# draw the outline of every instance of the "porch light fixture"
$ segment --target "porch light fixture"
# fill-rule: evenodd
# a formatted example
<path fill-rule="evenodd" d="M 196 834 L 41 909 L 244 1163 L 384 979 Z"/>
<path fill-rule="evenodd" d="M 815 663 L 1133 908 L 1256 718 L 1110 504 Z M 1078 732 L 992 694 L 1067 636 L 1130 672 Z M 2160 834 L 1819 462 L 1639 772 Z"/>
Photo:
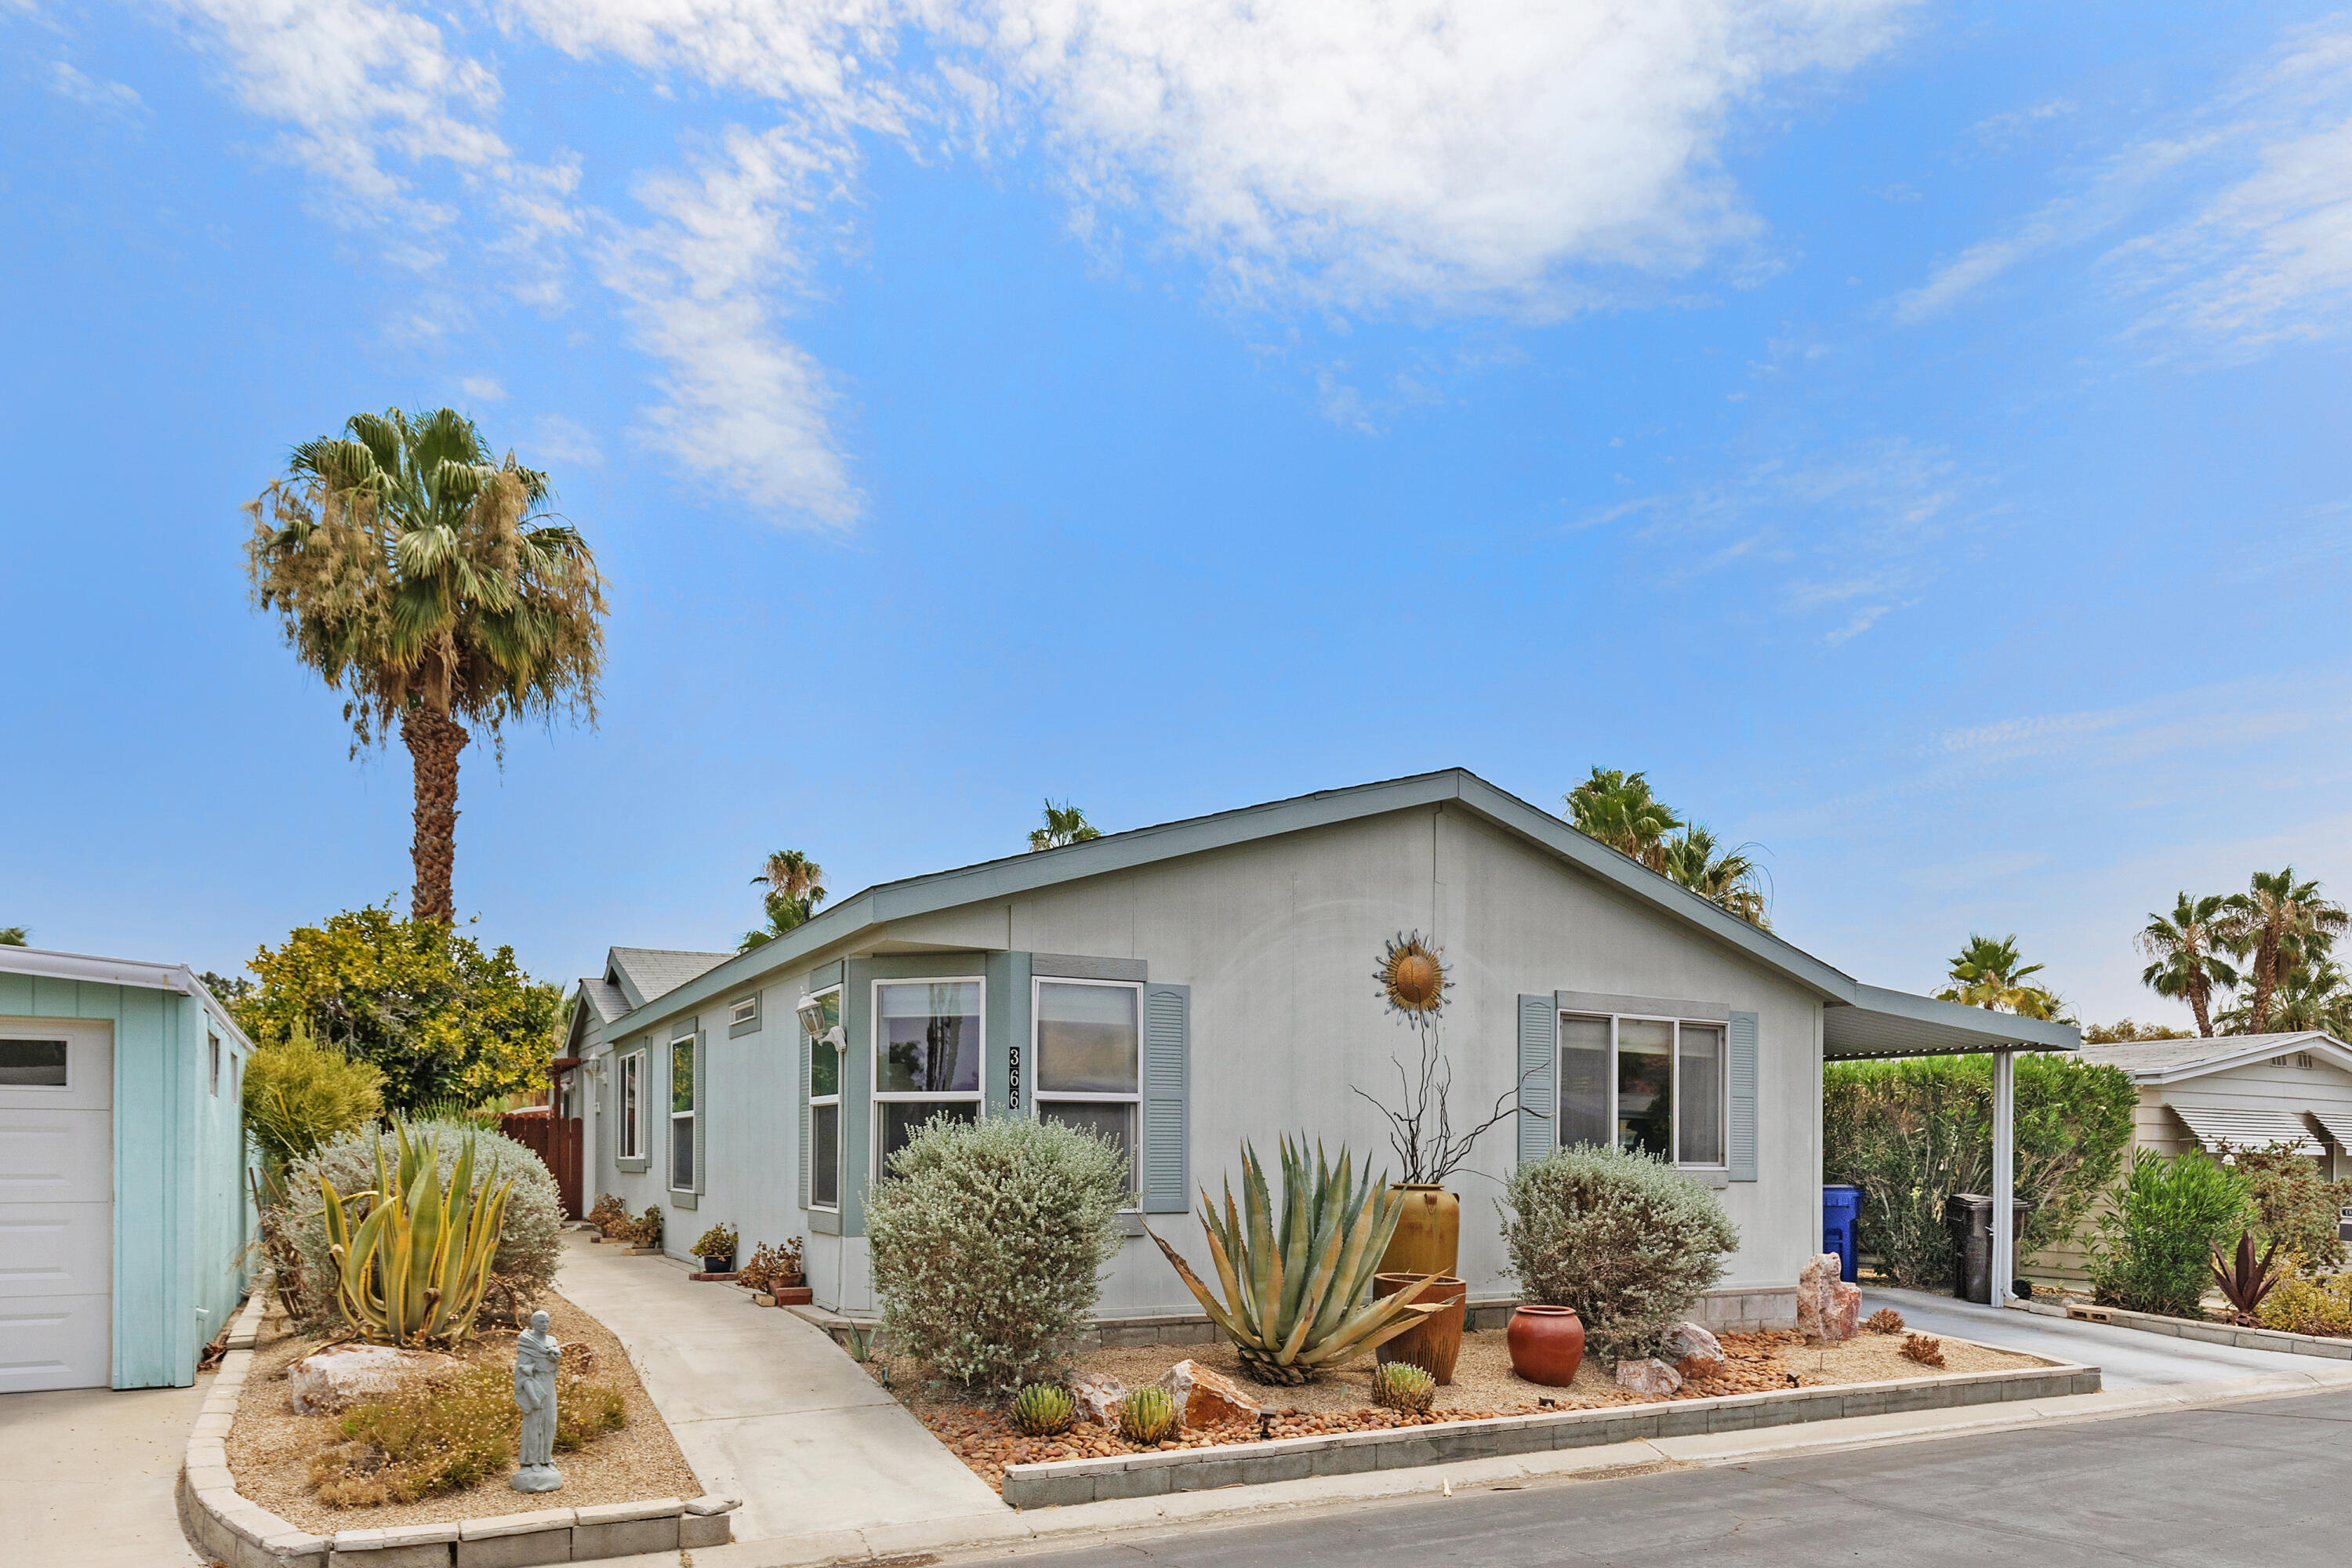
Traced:
<path fill-rule="evenodd" d="M 837 1023 L 829 1029 L 824 1027 L 823 1007 L 813 994 L 804 994 L 796 1005 L 796 1014 L 803 1032 L 814 1040 L 832 1045 L 837 1049 L 845 1044 L 845 1035 L 843 1026 Z"/>

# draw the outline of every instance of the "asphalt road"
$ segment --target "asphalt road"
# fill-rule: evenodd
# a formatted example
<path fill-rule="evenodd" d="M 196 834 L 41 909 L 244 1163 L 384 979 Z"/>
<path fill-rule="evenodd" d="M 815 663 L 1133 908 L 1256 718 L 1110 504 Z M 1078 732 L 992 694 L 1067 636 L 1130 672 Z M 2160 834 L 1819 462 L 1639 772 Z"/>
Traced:
<path fill-rule="evenodd" d="M 1843 1561 L 1927 1568 L 1942 1565 L 2179 1564 L 2181 1568 L 2341 1568 L 2352 1511 L 2352 1389 L 2318 1394 L 1715 1468 L 1681 1469 L 1593 1481 L 1562 1481 L 1187 1528 L 1070 1551 L 1019 1553 L 1029 1568 L 1333 1568 L 1405 1563 L 1415 1568 L 1548 1568 L 1550 1564 L 1802 1568 Z"/>

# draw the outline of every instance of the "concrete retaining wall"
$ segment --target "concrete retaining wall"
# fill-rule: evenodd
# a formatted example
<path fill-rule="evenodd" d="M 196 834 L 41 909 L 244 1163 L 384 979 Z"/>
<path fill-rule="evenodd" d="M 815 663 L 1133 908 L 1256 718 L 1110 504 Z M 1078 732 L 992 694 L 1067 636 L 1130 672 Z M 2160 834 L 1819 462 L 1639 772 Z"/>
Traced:
<path fill-rule="evenodd" d="M 1030 1509 L 1496 1458 L 1530 1452 L 2099 1392 L 2101 1373 L 2093 1365 L 2058 1365 L 1515 1416 L 1386 1430 L 1010 1467 L 1003 1485 L 1003 1500 L 1014 1508 Z"/>
<path fill-rule="evenodd" d="M 664 1499 L 577 1508 L 554 1508 L 443 1524 L 340 1531 L 329 1538 L 303 1531 L 236 1492 L 224 1447 L 251 1363 L 266 1300 L 257 1290 L 233 1321 L 226 1354 L 190 1437 L 176 1494 L 184 1533 L 202 1554 L 237 1568 L 518 1568 L 716 1546 L 730 1541 L 733 1499 Z"/>

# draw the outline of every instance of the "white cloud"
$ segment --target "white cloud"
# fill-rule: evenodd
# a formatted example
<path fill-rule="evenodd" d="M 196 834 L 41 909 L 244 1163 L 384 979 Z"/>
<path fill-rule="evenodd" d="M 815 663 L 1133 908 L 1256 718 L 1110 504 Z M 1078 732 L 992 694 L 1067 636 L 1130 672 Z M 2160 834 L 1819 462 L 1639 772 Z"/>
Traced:
<path fill-rule="evenodd" d="M 1989 116 L 1971 126 L 1969 133 L 1981 144 L 1996 149 L 2005 148 L 2041 125 L 2076 113 L 2078 106 L 2064 98 L 2055 98 L 2021 109 Z"/>
<path fill-rule="evenodd" d="M 829 528 L 854 522 L 863 503 L 830 428 L 835 395 L 814 358 L 774 331 L 775 301 L 802 289 L 803 263 L 795 231 L 837 180 L 847 151 L 785 127 L 758 134 L 738 127 L 691 168 L 643 180 L 637 196 L 657 221 L 610 241 L 603 257 L 602 278 L 625 299 L 638 345 L 667 365 L 658 385 L 665 400 L 644 414 L 647 437 L 692 473 L 756 506 Z"/>
<path fill-rule="evenodd" d="M 600 446 L 588 427 L 560 414 L 542 415 L 534 424 L 528 438 L 520 444 L 523 452 L 534 461 L 555 467 L 569 465 L 593 468 L 601 467 L 604 458 Z"/>
<path fill-rule="evenodd" d="M 59 96 L 106 114 L 130 121 L 145 118 L 146 110 L 141 95 L 127 84 L 89 76 L 63 59 L 52 62 L 49 73 L 49 89 Z"/>
<path fill-rule="evenodd" d="M 487 375 L 463 377 L 460 383 L 460 389 L 466 396 L 479 401 L 493 402 L 504 400 L 507 395 L 504 385 L 498 378 Z"/>

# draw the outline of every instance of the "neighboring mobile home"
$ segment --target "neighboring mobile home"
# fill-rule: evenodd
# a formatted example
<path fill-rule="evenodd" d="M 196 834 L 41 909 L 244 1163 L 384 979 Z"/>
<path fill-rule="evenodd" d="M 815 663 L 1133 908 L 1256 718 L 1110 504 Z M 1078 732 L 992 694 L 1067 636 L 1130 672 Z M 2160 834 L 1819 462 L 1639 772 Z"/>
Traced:
<path fill-rule="evenodd" d="M 189 1386 L 203 1346 L 224 1328 L 243 1293 L 248 1208 L 240 1090 L 250 1044 L 188 968 L 0 945 L 0 1392 L 87 1387 Z"/>
<path fill-rule="evenodd" d="M 2131 1077 L 2138 1091 L 2132 1145 L 2169 1155 L 2198 1148 L 2260 1148 L 2284 1143 L 2313 1158 L 2324 1178 L 2352 1179 L 2352 1048 L 2322 1031 L 2089 1045 L 2080 1048 L 2084 1061 L 2119 1067 Z"/>
<path fill-rule="evenodd" d="M 863 1223 L 864 1196 L 909 1129 L 931 1115 L 1043 1114 L 1104 1131 L 1131 1150 L 1136 1203 L 1101 1300 L 1107 1317 L 1198 1312 L 1197 1306 L 1145 1237 L 1145 1224 L 1208 1268 L 1192 1209 L 1199 1187 L 1219 1192 L 1245 1138 L 1267 1155 L 1286 1131 L 1389 1164 L 1385 1121 L 1355 1090 L 1391 1100 L 1414 1038 L 1388 1016 L 1372 973 L 1387 939 L 1414 931 L 1442 948 L 1453 984 L 1441 1020 L 1457 1127 L 1515 1096 L 1528 1111 L 1499 1125 L 1450 1184 L 1463 1196 L 1461 1268 L 1475 1300 L 1513 1294 L 1493 1204 L 1514 1163 L 1549 1152 L 1558 1131 L 1651 1146 L 1720 1195 L 1742 1238 L 1706 1315 L 1724 1326 L 1789 1323 L 1800 1267 L 1821 1247 L 1820 1063 L 1830 1057 L 2074 1046 L 2074 1030 L 1864 985 L 1464 771 L 1454 770 L 1277 802 L 873 887 L 761 947 L 735 955 L 613 949 L 604 975 L 582 982 L 563 1055 L 583 1062 L 587 1188 L 667 1211 L 666 1251 L 681 1257 L 708 1223 L 733 1223 L 745 1247 L 802 1234 L 818 1304 L 856 1314 L 873 1308 Z"/>

